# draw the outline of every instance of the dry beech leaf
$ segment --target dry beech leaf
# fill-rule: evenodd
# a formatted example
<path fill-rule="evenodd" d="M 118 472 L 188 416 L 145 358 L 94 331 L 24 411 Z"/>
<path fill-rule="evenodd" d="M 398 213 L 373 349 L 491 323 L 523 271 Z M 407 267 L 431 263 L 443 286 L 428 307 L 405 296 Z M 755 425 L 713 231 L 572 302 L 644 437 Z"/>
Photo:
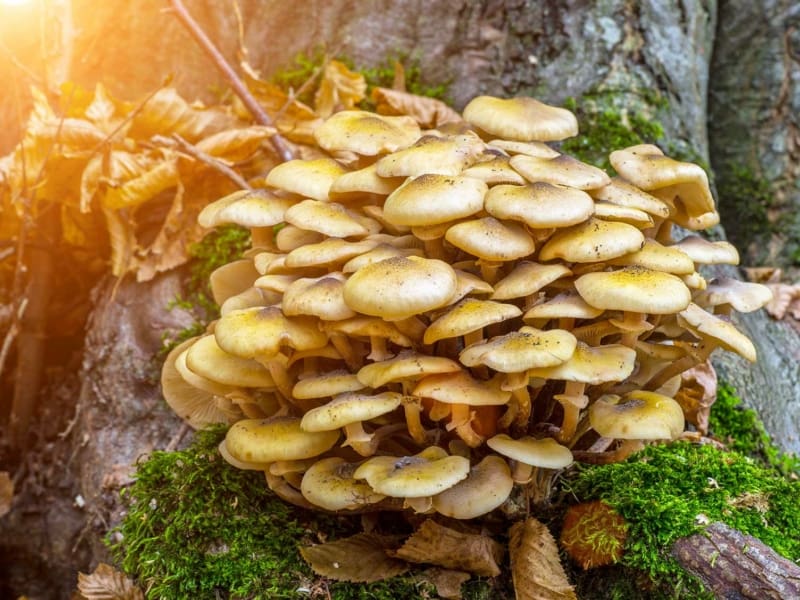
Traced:
<path fill-rule="evenodd" d="M 109 565 L 101 562 L 92 574 L 78 573 L 78 589 L 86 600 L 144 600 L 144 596 L 141 590 L 126 576 Z"/>
<path fill-rule="evenodd" d="M 177 156 L 170 156 L 146 172 L 116 188 L 110 189 L 102 199 L 103 206 L 110 209 L 132 208 L 144 203 L 163 191 L 175 186 L 178 182 L 179 176 L 177 165 Z"/>
<path fill-rule="evenodd" d="M 800 284 L 770 283 L 764 284 L 773 292 L 773 298 L 765 307 L 768 313 L 774 318 L 779 320 L 783 319 L 786 315 L 792 302 L 800 296 Z"/>
<path fill-rule="evenodd" d="M 317 115 L 323 118 L 327 118 L 337 111 L 353 109 L 357 103 L 364 99 L 367 85 L 363 75 L 348 69 L 346 65 L 336 60 L 329 60 L 325 66 L 324 73 L 315 97 L 315 107 Z"/>
<path fill-rule="evenodd" d="M 513 581 L 517 600 L 577 600 L 574 588 L 570 585 L 560 561 L 558 548 L 554 539 L 545 525 L 531 517 L 523 521 L 516 522 L 510 529 L 509 549 Z"/>
<path fill-rule="evenodd" d="M 233 125 L 233 119 L 225 113 L 217 109 L 208 109 L 191 105 L 184 100 L 174 88 L 167 87 L 157 91 L 144 105 L 140 111 L 134 118 L 129 132 L 132 137 L 139 138 L 148 138 L 158 134 L 165 136 L 177 133 L 191 142 L 229 128 Z"/>
<path fill-rule="evenodd" d="M 681 386 L 674 399 L 680 404 L 687 421 L 695 425 L 700 433 L 704 435 L 708 432 L 708 420 L 711 407 L 716 400 L 717 388 L 717 377 L 716 372 L 709 360 L 681 373 Z"/>
<path fill-rule="evenodd" d="M 432 520 L 426 520 L 394 555 L 411 562 L 433 564 L 451 569 L 462 570 L 482 576 L 496 576 L 500 574 L 499 564 L 502 560 L 504 552 L 503 546 L 488 536 L 465 533 L 443 526 Z"/>
<path fill-rule="evenodd" d="M 276 129 L 258 125 L 247 127 L 227 130 L 215 134 L 198 142 L 195 147 L 206 154 L 233 162 L 246 160 L 259 149 L 263 141 L 276 133 Z"/>
<path fill-rule="evenodd" d="M 390 115 L 407 115 L 413 118 L 424 128 L 435 128 L 445 123 L 462 121 L 461 116 L 442 101 L 432 98 L 415 95 L 407 92 L 377 87 L 372 90 L 371 96 L 376 105 L 376 111 L 381 114 Z"/>
<path fill-rule="evenodd" d="M 0 474 L 0 518 L 10 511 L 14 493 L 14 486 L 12 481 L 8 472 L 2 471 Z"/>
<path fill-rule="evenodd" d="M 111 261 L 111 271 L 114 276 L 119 277 L 123 276 L 128 271 L 131 266 L 136 244 L 135 236 L 135 232 L 130 222 L 115 211 L 103 208 L 103 213 L 106 219 L 106 224 L 109 235 L 109 240 L 111 252 L 110 263 Z"/>
<path fill-rule="evenodd" d="M 472 577 L 469 573 L 462 571 L 439 568 L 430 568 L 419 575 L 419 579 L 429 583 L 435 587 L 437 595 L 447 600 L 462 600 L 461 586 Z"/>
<path fill-rule="evenodd" d="M 409 565 L 403 561 L 389 556 L 386 551 L 397 547 L 396 538 L 364 533 L 360 533 L 350 537 L 332 542 L 300 548 L 300 553 L 317 574 L 339 581 L 368 583 L 390 578 L 408 571 Z"/>

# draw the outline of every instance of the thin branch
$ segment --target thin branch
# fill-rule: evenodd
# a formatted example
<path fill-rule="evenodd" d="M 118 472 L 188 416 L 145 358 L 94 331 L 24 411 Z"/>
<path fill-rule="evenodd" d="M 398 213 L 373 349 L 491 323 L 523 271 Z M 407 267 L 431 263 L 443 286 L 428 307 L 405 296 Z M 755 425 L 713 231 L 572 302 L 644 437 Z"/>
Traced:
<path fill-rule="evenodd" d="M 90 151 L 89 156 L 93 156 L 107 143 L 128 123 L 132 120 L 143 110 L 146 105 L 163 87 L 163 84 L 162 87 L 156 88 L 145 97 L 125 118 Z"/>
<path fill-rule="evenodd" d="M 202 151 L 175 132 L 171 137 L 180 147 L 184 151 L 191 156 L 227 177 L 242 189 L 249 190 L 253 189 L 243 177 L 227 165 L 218 159 Z"/>
<path fill-rule="evenodd" d="M 218 69 L 228 81 L 236 94 L 242 101 L 248 110 L 259 124 L 273 128 L 273 121 L 251 93 L 239 76 L 196 21 L 190 14 L 181 0 L 169 0 L 177 16 L 210 58 L 212 59 Z M 293 154 L 286 141 L 280 134 L 275 133 L 269 139 L 276 152 L 283 161 L 293 160 Z"/>
<path fill-rule="evenodd" d="M 8 353 L 9 353 L 11 346 L 19 331 L 19 324 L 27 306 L 28 300 L 27 298 L 22 298 L 18 306 L 16 314 L 14 314 L 10 325 L 3 342 L 2 348 L 0 348 L 0 373 L 3 372 Z"/>

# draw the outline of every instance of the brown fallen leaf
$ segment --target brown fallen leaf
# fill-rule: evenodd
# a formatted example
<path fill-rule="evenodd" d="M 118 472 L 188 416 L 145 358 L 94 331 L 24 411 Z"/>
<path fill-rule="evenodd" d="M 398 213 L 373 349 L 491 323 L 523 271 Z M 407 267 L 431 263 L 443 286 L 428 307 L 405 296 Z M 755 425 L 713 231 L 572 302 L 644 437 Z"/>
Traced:
<path fill-rule="evenodd" d="M 420 574 L 419 579 L 434 586 L 438 595 L 447 600 L 462 600 L 461 586 L 472 577 L 469 573 L 462 571 L 439 568 L 430 568 Z"/>
<path fill-rule="evenodd" d="M 457 123 L 462 121 L 461 116 L 443 102 L 439 100 L 392 89 L 376 87 L 371 92 L 372 99 L 376 104 L 376 113 L 394 116 L 399 115 L 407 115 L 413 118 L 424 128 L 435 128 L 446 123 L 453 122 Z"/>
<path fill-rule="evenodd" d="M 426 520 L 394 555 L 410 562 L 432 564 L 452 569 L 467 571 L 479 575 L 492 577 L 500 574 L 499 564 L 502 560 L 504 552 L 503 546 L 488 536 L 465 533 L 443 526 L 432 520 Z"/>
<path fill-rule="evenodd" d="M 711 407 L 716 400 L 717 388 L 717 377 L 716 372 L 709 360 L 681 373 L 681 386 L 674 399 L 680 404 L 687 420 L 694 425 L 701 434 L 705 435 L 708 430 L 708 420 Z"/>
<path fill-rule="evenodd" d="M 317 574 L 339 581 L 368 583 L 390 578 L 408 571 L 409 567 L 408 563 L 389 556 L 386 552 L 397 547 L 397 538 L 374 534 L 360 533 L 348 538 L 313 546 L 301 547 L 299 552 Z"/>
<path fill-rule="evenodd" d="M 325 66 L 324 73 L 315 97 L 315 108 L 318 115 L 323 118 L 331 116 L 336 110 L 352 110 L 358 102 L 364 99 L 367 86 L 364 76 L 347 68 L 345 64 L 336 60 L 329 60 Z"/>
<path fill-rule="evenodd" d="M 10 511 L 14 493 L 14 485 L 7 470 L 0 472 L 0 518 Z"/>
<path fill-rule="evenodd" d="M 516 522 L 510 529 L 509 549 L 513 581 L 517 600 L 577 600 L 573 586 L 569 582 L 560 561 L 558 548 L 554 539 L 545 525 L 530 516 L 527 520 Z"/>
<path fill-rule="evenodd" d="M 92 574 L 78 573 L 78 588 L 85 600 L 144 600 L 144 593 L 128 578 L 124 574 L 105 563 L 100 563 Z"/>

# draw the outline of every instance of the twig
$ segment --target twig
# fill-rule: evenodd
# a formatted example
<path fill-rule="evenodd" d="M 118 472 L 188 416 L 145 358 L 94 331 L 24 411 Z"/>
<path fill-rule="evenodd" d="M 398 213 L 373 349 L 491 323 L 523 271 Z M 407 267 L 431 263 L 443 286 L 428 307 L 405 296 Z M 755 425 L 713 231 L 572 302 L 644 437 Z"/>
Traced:
<path fill-rule="evenodd" d="M 156 88 L 141 101 L 139 105 L 134 108 L 122 121 L 93 148 L 89 154 L 90 157 L 93 156 L 123 128 L 128 123 L 138 115 L 143 110 L 146 105 L 163 87 L 163 84 L 162 87 Z"/>
<path fill-rule="evenodd" d="M 177 16 L 232 86 L 234 91 L 258 123 L 265 126 L 273 127 L 272 120 L 248 89 L 242 80 L 186 8 L 181 0 L 169 0 Z M 276 152 L 283 161 L 293 160 L 293 154 L 286 141 L 280 134 L 275 133 L 269 139 Z"/>
<path fill-rule="evenodd" d="M 183 438 L 189 430 L 189 426 L 185 421 L 181 426 L 178 432 L 173 437 L 167 445 L 164 450 L 166 452 L 171 452 L 175 450 L 178 446 Z"/>
<path fill-rule="evenodd" d="M 175 132 L 171 137 L 181 148 L 185 152 L 203 163 L 227 177 L 242 189 L 249 190 L 253 189 L 244 178 L 231 168 L 218 159 L 202 151 Z"/>
<path fill-rule="evenodd" d="M 6 333 L 0 353 L 0 373 L 3 372 L 8 353 L 15 338 L 19 331 L 19 323 L 27 307 L 28 299 L 23 297 L 19 303 L 16 313 L 13 316 L 8 330 Z"/>

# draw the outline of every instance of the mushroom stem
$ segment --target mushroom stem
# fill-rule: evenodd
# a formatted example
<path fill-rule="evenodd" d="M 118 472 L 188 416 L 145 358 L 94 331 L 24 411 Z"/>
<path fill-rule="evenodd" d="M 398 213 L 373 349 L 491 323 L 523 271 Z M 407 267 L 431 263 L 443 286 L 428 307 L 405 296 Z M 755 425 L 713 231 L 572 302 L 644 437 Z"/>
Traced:
<path fill-rule="evenodd" d="M 531 413 L 532 407 L 532 403 L 531 396 L 528 390 L 527 386 L 512 390 L 512 397 L 516 399 L 518 407 L 517 413 L 514 419 L 514 424 L 524 429 L 527 428 Z"/>
<path fill-rule="evenodd" d="M 481 275 L 484 280 L 491 285 L 495 284 L 499 278 L 499 272 L 503 264 L 502 262 L 485 260 L 482 259 L 477 262 L 479 262 Z"/>
<path fill-rule="evenodd" d="M 381 427 L 370 434 L 363 429 L 363 425 L 360 422 L 356 424 L 351 424 L 360 426 L 361 432 L 353 431 L 353 435 L 351 438 L 350 425 L 345 427 L 345 431 L 347 435 L 347 439 L 343 446 L 349 445 L 360 455 L 365 457 L 372 456 L 375 454 L 381 441 L 388 436 L 407 427 L 405 423 L 392 423 Z M 357 439 L 363 435 L 365 439 Z"/>
<path fill-rule="evenodd" d="M 449 430 L 455 429 L 458 436 L 469 446 L 473 448 L 480 446 L 485 439 L 472 429 L 471 423 L 473 416 L 470 405 L 460 403 L 451 405 L 451 418 L 446 428 Z"/>
<path fill-rule="evenodd" d="M 656 390 L 666 383 L 671 378 L 693 367 L 706 361 L 711 353 L 717 346 L 713 344 L 705 341 L 698 344 L 697 350 L 671 363 L 660 372 L 649 380 L 642 388 L 646 390 Z"/>
<path fill-rule="evenodd" d="M 529 464 L 516 460 L 512 460 L 512 468 L 511 472 L 512 478 L 516 483 L 525 484 L 529 483 L 531 481 L 533 472 L 533 466 Z"/>
<path fill-rule="evenodd" d="M 604 320 L 599 322 L 593 323 L 574 329 L 571 333 L 580 341 L 592 346 L 596 346 L 601 344 L 604 337 L 619 333 L 620 329 L 608 320 Z"/>
<path fill-rule="evenodd" d="M 580 382 L 566 381 L 563 394 L 553 396 L 562 406 L 564 415 L 562 421 L 561 428 L 558 435 L 558 441 L 565 443 L 572 439 L 575 434 L 580 414 L 580 410 L 588 405 L 588 397 L 584 393 L 586 383 Z"/>
<path fill-rule="evenodd" d="M 403 403 L 404 414 L 408 431 L 414 441 L 419 444 L 424 444 L 426 439 L 426 432 L 422 425 L 420 416 L 422 411 L 422 407 L 418 399 L 412 396 L 405 396 Z"/>
<path fill-rule="evenodd" d="M 644 447 L 644 440 L 624 440 L 615 451 L 603 452 L 574 451 L 573 455 L 576 460 L 591 464 L 609 464 L 623 461 L 631 455 Z"/>
<path fill-rule="evenodd" d="M 623 314 L 622 326 L 623 332 L 620 343 L 631 348 L 634 348 L 640 334 L 652 328 L 646 321 L 646 314 L 637 312 L 624 311 Z"/>
<path fill-rule="evenodd" d="M 307 501 L 298 490 L 293 487 L 282 477 L 273 475 L 268 471 L 264 471 L 265 477 L 269 488 L 280 498 L 290 503 L 305 509 L 312 510 L 319 510 L 316 506 Z"/>
<path fill-rule="evenodd" d="M 344 334 L 337 332 L 332 332 L 330 336 L 330 340 L 332 344 L 342 357 L 350 370 L 356 373 L 361 366 L 361 361 L 354 351 L 349 339 Z"/>

